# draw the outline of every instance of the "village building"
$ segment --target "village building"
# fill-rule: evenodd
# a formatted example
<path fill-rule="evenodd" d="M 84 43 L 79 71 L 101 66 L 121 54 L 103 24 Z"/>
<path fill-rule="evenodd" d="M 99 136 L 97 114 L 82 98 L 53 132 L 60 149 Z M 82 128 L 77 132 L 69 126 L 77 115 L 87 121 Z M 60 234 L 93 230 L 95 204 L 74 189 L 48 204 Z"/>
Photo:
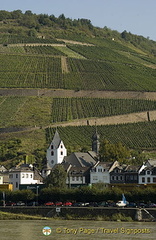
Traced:
<path fill-rule="evenodd" d="M 106 187 L 109 183 L 110 185 L 110 173 L 115 167 L 119 166 L 119 163 L 117 161 L 113 162 L 101 162 L 99 161 L 91 168 L 90 173 L 90 183 L 93 184 L 98 183 L 102 183 L 106 184 Z"/>
<path fill-rule="evenodd" d="M 0 165 L 0 184 L 8 184 L 9 182 L 9 172 L 4 166 Z"/>
<path fill-rule="evenodd" d="M 52 141 L 49 146 L 47 150 L 46 158 L 47 160 L 46 166 L 42 169 L 42 176 L 45 177 L 49 175 L 53 167 L 57 164 L 58 164 L 62 163 L 65 156 L 67 156 L 67 149 L 66 149 L 64 144 L 59 135 L 58 131 L 56 130 L 55 134 Z"/>
<path fill-rule="evenodd" d="M 146 166 L 139 174 L 139 182 L 137 183 L 142 184 L 156 184 L 156 166 Z"/>
<path fill-rule="evenodd" d="M 40 174 L 39 170 L 33 166 L 28 164 L 24 164 L 20 165 L 10 169 L 9 172 L 9 183 L 13 185 L 13 190 L 17 190 L 19 189 L 21 184 L 43 184 L 43 178 Z"/>
<path fill-rule="evenodd" d="M 138 182 L 138 173 L 140 166 L 128 165 L 125 170 L 125 183 L 133 184 L 137 184 Z"/>

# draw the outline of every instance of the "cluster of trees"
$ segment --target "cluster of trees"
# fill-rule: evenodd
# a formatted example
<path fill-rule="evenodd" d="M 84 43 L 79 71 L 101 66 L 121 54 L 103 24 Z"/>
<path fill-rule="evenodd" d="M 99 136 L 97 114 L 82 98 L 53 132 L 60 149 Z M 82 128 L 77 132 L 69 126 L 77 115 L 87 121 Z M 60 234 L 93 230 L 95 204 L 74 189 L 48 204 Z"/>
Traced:
<path fill-rule="evenodd" d="M 122 164 L 126 164 L 139 165 L 143 163 L 146 159 L 146 156 L 141 152 L 143 151 L 137 151 L 131 150 L 125 146 L 120 142 L 114 144 L 110 142 L 106 139 L 105 139 L 101 142 L 100 147 L 99 155 L 100 161 L 106 161 L 104 162 L 111 161 L 117 161 Z"/>
<path fill-rule="evenodd" d="M 57 188 L 44 188 L 40 191 L 38 195 L 34 192 L 30 190 L 19 190 L 11 192 L 12 191 L 6 191 L 5 194 L 5 198 L 6 202 L 17 202 L 21 201 L 26 203 L 26 204 L 31 201 L 39 201 L 39 203 L 43 204 L 50 201 L 55 202 L 59 201 L 64 202 L 68 201 L 75 202 L 91 202 L 112 201 L 116 202 L 121 199 L 123 191 L 124 190 L 122 190 L 118 188 L 109 189 L 111 188 L 100 189 L 95 185 L 91 188 L 87 186 L 82 187 L 73 189 Z M 143 202 L 141 201 L 148 202 L 153 201 L 153 199 L 156 199 L 156 189 L 150 187 L 143 189 L 137 187 L 132 189 L 134 190 L 132 191 L 124 192 L 127 201 L 132 202 Z M 0 199 L 2 202 L 3 198 L 3 192 L 0 192 Z"/>
<path fill-rule="evenodd" d="M 0 20 L 7 24 L 8 21 L 16 21 L 19 26 L 28 28 L 27 34 L 34 37 L 37 36 L 37 33 L 40 32 L 43 27 L 46 26 L 46 32 L 48 27 L 51 31 L 51 29 L 58 31 L 57 30 L 61 29 L 66 31 L 67 36 L 72 31 L 76 34 L 82 34 L 86 35 L 99 37 L 104 38 L 113 38 L 123 40 L 131 43 L 136 46 L 153 54 L 156 55 L 156 45 L 155 41 L 149 40 L 149 37 L 145 38 L 146 37 L 136 35 L 126 31 L 126 30 L 120 33 L 105 26 L 104 28 L 94 27 L 89 19 L 74 19 L 66 18 L 64 14 L 62 14 L 58 17 L 56 17 L 52 14 L 53 15 L 43 14 L 37 14 L 31 12 L 33 11 L 27 10 L 23 14 L 21 10 L 17 10 L 10 12 L 1 9 L 0 14 Z M 11 28 L 9 25 L 8 33 L 24 34 L 24 28 L 19 29 L 15 29 L 15 25 Z M 48 36 L 50 33 L 48 30 Z"/>
<path fill-rule="evenodd" d="M 37 30 L 41 27 L 39 26 L 57 27 L 60 26 L 58 27 L 65 29 L 72 27 L 86 27 L 91 30 L 93 29 L 93 26 L 90 20 L 86 19 L 80 19 L 76 20 L 76 19 L 73 20 L 64 16 L 64 14 L 61 14 L 58 18 L 53 15 L 44 14 L 40 14 L 38 15 L 33 13 L 29 10 L 25 11 L 23 14 L 21 10 L 17 10 L 10 12 L 2 10 L 0 12 L 0 21 L 6 21 L 7 23 L 7 19 L 16 19 L 21 26 L 24 26 L 30 28 L 36 28 Z"/>
<path fill-rule="evenodd" d="M 11 139 L 7 141 L 1 141 L 0 144 L 0 164 L 5 166 L 8 169 L 17 165 L 18 163 L 23 162 L 30 164 L 34 164 L 35 163 L 38 168 L 39 169 L 41 170 L 43 166 L 46 162 L 46 154 L 45 149 L 35 149 L 32 153 L 31 155 L 27 155 L 27 153 L 22 151 L 21 150 L 22 143 L 20 139 Z"/>
<path fill-rule="evenodd" d="M 145 50 L 149 52 L 155 56 L 156 56 L 156 46 L 155 41 L 149 40 L 149 37 L 145 38 L 146 37 L 136 35 L 131 33 L 132 32 L 127 32 L 125 29 L 121 34 L 121 38 L 125 40 L 126 42 L 130 42 L 131 43 L 135 46 Z"/>

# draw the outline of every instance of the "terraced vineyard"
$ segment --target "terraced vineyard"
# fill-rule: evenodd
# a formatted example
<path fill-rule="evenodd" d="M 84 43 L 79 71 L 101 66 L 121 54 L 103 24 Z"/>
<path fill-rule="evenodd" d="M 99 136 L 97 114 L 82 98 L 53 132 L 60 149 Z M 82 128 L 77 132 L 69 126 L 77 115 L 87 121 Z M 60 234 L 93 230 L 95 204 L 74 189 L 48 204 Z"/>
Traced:
<path fill-rule="evenodd" d="M 66 121 L 71 121 L 75 119 L 79 119 L 100 118 L 108 116 L 112 116 L 131 113 L 135 112 L 149 111 L 156 110 L 156 101 L 145 100 L 115 99 L 91 98 L 62 98 L 40 97 L 33 97 L 11 96 L 5 97 L 0 97 L 0 110 L 1 114 L 0 123 L 0 127 L 12 127 L 10 126 L 23 127 L 46 126 L 55 123 Z"/>
<path fill-rule="evenodd" d="M 101 117 L 112 116 L 131 113 L 134 112 L 148 111 L 152 110 L 156 110 L 156 101 L 140 100 L 134 100 L 112 99 L 82 98 L 54 98 L 52 104 L 52 122 L 55 122 L 70 121 L 74 119 L 78 119 L 96 117 Z"/>
<path fill-rule="evenodd" d="M 102 139 L 107 139 L 111 141 L 113 143 L 121 142 L 128 147 L 134 149 L 156 149 L 156 137 L 154 129 L 156 129 L 156 121 L 151 122 L 128 124 L 113 125 L 105 126 L 98 126 L 97 129 Z M 59 127 L 58 130 L 62 139 L 64 142 L 66 146 L 79 147 L 77 146 L 82 147 L 87 146 L 91 147 L 91 138 L 92 136 L 95 132 L 95 127 L 91 126 L 80 126 L 78 127 Z M 47 143 L 51 142 L 51 140 L 53 137 L 56 129 L 54 128 L 49 128 L 47 129 L 46 130 L 46 137 Z"/>

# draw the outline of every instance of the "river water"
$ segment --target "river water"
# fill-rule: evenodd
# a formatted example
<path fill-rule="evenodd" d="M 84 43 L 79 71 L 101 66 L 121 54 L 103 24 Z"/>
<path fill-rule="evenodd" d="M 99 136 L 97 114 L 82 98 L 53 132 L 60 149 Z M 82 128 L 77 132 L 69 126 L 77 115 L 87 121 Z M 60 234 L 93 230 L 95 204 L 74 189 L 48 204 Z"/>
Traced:
<path fill-rule="evenodd" d="M 42 240 L 46 239 L 51 240 L 95 240 L 99 239 L 104 240 L 102 239 L 109 240 L 114 239 L 118 240 L 128 239 L 130 240 L 137 239 L 137 240 L 142 239 L 148 240 L 149 239 L 156 239 L 156 222 L 119 222 L 97 221 L 91 221 L 69 220 L 21 220 L 23 221 L 17 220 L 0 220 L 0 240 Z"/>

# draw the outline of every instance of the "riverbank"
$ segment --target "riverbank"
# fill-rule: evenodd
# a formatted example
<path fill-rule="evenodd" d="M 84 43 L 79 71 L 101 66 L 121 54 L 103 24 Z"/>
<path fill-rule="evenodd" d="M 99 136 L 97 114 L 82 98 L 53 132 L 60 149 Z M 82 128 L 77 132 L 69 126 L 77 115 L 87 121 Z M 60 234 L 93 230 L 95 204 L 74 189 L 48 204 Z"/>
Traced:
<path fill-rule="evenodd" d="M 23 214 L 19 214 L 4 212 L 0 211 L 0 220 L 45 220 L 48 218 L 44 218 L 41 216 L 34 216 Z"/>
<path fill-rule="evenodd" d="M 100 207 L 96 208 L 88 207 L 78 207 L 80 208 L 74 207 L 44 207 L 40 206 L 42 207 L 4 207 L 6 208 L 1 207 L 0 212 L 0 220 L 1 220 L 9 219 L 7 220 L 15 219 L 19 219 L 23 220 L 27 219 L 31 220 L 53 219 L 68 220 L 84 220 L 105 221 L 123 221 L 127 222 L 136 221 L 150 221 L 148 222 L 156 221 L 156 209 L 132 208 L 104 208 Z"/>

